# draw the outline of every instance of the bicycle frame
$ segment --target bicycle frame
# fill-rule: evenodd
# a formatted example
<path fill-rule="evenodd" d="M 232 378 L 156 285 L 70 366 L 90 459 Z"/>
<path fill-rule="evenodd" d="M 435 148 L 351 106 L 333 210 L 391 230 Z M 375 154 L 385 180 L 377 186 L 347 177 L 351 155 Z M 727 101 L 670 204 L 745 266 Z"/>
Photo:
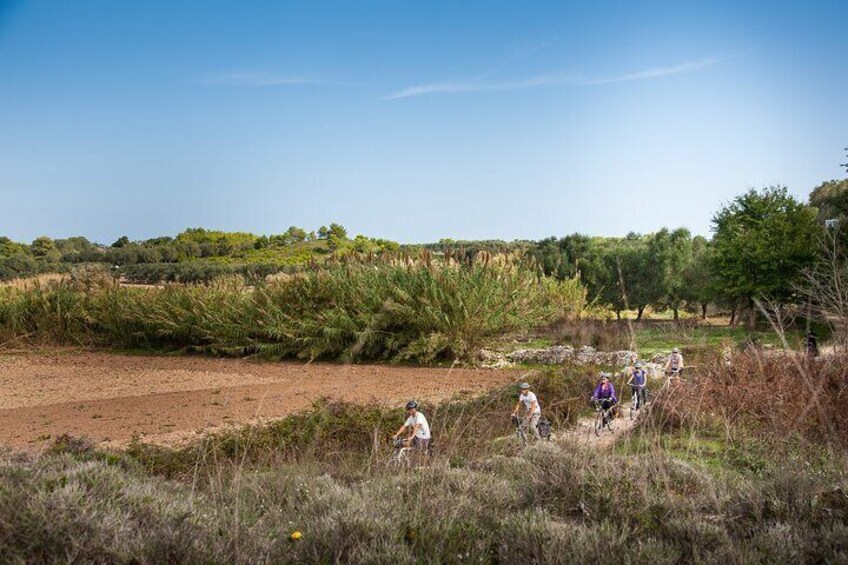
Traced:
<path fill-rule="evenodd" d="M 513 421 L 516 427 L 516 435 L 519 442 L 523 445 L 527 445 L 527 433 L 526 435 L 527 424 L 525 419 L 514 416 Z"/>
<path fill-rule="evenodd" d="M 410 456 L 410 452 L 414 449 L 411 445 L 411 440 L 407 439 L 397 439 L 394 443 L 394 450 L 388 461 L 388 465 L 391 467 L 410 467 L 412 462 Z"/>
<path fill-rule="evenodd" d="M 595 399 L 596 415 L 595 433 L 597 437 L 605 426 L 612 432 L 612 422 L 613 420 L 612 413 L 616 406 L 611 400 L 609 400 L 610 406 L 604 410 L 603 405 L 603 401 L 609 399 Z M 598 418 L 600 418 L 600 422 L 598 422 Z"/>
<path fill-rule="evenodd" d="M 631 420 L 635 419 L 636 414 L 643 406 L 645 399 L 645 389 L 646 385 L 631 384 L 631 394 L 632 392 L 630 411 L 629 415 Z"/>

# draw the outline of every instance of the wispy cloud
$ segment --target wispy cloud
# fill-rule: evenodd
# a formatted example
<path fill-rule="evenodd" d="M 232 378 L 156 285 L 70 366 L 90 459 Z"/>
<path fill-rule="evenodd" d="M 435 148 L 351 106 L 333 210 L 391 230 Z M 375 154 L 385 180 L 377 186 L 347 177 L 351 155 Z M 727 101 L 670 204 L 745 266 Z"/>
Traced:
<path fill-rule="evenodd" d="M 719 60 L 712 58 L 686 62 L 677 65 L 647 69 L 621 75 L 608 77 L 590 78 L 580 75 L 545 74 L 518 81 L 499 81 L 473 80 L 420 84 L 407 87 L 389 94 L 383 98 L 389 100 L 443 93 L 455 93 L 520 90 L 544 86 L 565 86 L 582 87 L 652 79 L 694 71 L 716 64 Z"/>
<path fill-rule="evenodd" d="M 519 81 L 490 82 L 486 81 L 465 81 L 434 83 L 411 86 L 387 95 L 384 99 L 396 99 L 440 93 L 455 93 L 489 91 L 518 90 L 548 85 L 563 84 L 579 84 L 579 78 L 550 75 L 543 75 Z"/>
<path fill-rule="evenodd" d="M 222 72 L 209 74 L 200 78 L 199 82 L 203 84 L 242 87 L 292 86 L 316 84 L 332 84 L 331 82 L 308 77 L 283 75 L 265 71 L 236 71 L 232 72 Z"/>
<path fill-rule="evenodd" d="M 667 67 L 661 67 L 653 68 L 617 76 L 586 81 L 585 85 L 600 85 L 613 83 L 643 80 L 690 72 L 712 66 L 720 61 L 711 57 L 703 60 L 685 62 L 680 64 Z"/>

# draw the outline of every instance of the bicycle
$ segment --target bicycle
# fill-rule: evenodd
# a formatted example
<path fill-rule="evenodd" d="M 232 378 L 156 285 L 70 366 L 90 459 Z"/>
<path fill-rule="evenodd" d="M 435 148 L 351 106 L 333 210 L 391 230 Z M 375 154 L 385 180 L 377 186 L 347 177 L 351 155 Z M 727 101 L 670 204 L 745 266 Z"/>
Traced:
<path fill-rule="evenodd" d="M 666 371 L 666 375 L 668 378 L 668 383 L 679 383 L 683 382 L 682 376 L 684 371 L 683 368 L 673 368 L 670 370 Z"/>
<path fill-rule="evenodd" d="M 528 442 L 526 431 L 526 421 L 513 414 L 511 418 L 513 423 L 516 428 L 516 437 L 519 444 L 523 446 L 526 446 Z"/>
<path fill-rule="evenodd" d="M 596 436 L 599 436 L 604 427 L 608 428 L 611 433 L 614 429 L 614 413 L 615 406 L 608 398 L 602 401 L 596 399 L 595 401 L 596 414 L 594 430 Z M 603 404 L 608 402 L 608 407 L 604 409 Z"/>
<path fill-rule="evenodd" d="M 406 469 L 410 468 L 412 464 L 411 452 L 414 448 L 409 443 L 409 441 L 401 438 L 394 438 L 392 443 L 394 449 L 386 465 L 391 468 L 402 469 L 400 468 Z"/>
<path fill-rule="evenodd" d="M 631 404 L 629 412 L 630 420 L 635 420 L 639 410 L 640 410 L 645 402 L 646 385 L 636 385 L 631 385 L 632 395 Z"/>

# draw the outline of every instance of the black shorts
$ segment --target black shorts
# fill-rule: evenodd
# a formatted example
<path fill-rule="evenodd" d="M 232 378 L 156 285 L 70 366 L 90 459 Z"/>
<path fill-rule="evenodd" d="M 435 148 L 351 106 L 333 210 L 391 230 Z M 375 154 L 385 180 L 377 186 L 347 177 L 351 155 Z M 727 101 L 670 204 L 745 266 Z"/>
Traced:
<path fill-rule="evenodd" d="M 413 448 L 419 449 L 425 452 L 429 452 L 430 444 L 430 439 L 426 439 L 415 437 L 413 437 L 411 444 Z"/>

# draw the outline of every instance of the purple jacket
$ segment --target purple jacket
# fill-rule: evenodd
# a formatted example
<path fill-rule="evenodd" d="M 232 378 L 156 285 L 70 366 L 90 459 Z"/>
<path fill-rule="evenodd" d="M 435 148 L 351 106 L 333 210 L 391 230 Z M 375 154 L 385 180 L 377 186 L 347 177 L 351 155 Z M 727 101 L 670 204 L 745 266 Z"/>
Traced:
<path fill-rule="evenodd" d="M 606 391 L 602 390 L 602 383 L 598 384 L 592 397 L 593 400 L 606 399 L 608 398 L 612 400 L 613 403 L 617 403 L 618 401 L 612 381 L 608 381 L 608 388 Z"/>

